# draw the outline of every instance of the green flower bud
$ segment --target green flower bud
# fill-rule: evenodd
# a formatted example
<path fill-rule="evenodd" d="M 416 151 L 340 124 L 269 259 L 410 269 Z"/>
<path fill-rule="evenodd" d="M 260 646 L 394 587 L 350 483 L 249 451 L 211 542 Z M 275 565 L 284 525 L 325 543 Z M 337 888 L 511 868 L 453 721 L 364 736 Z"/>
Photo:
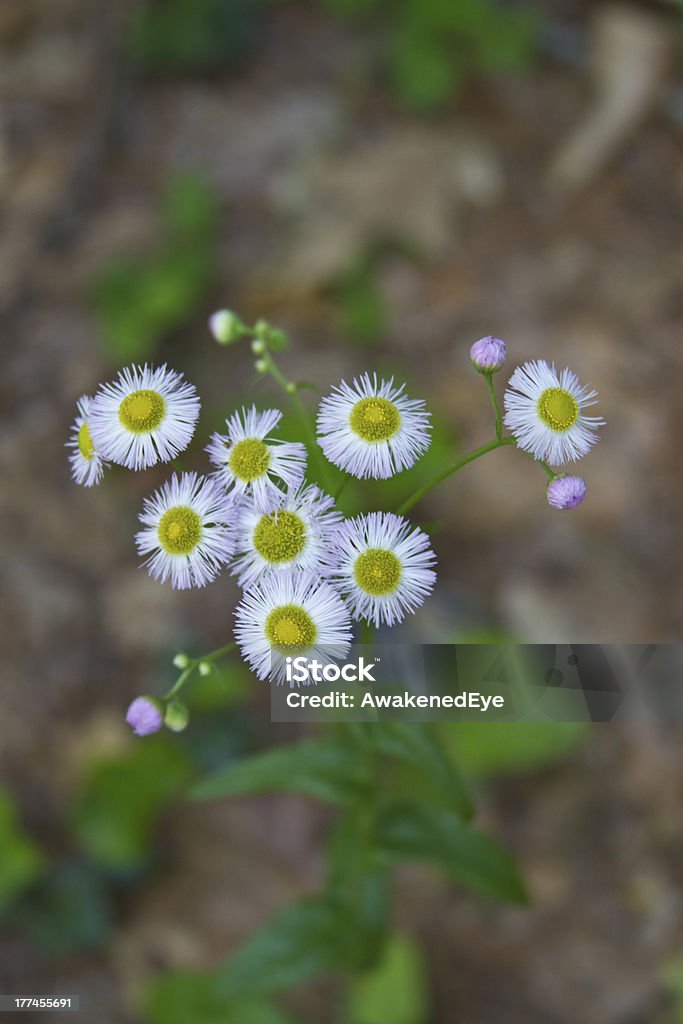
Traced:
<path fill-rule="evenodd" d="M 182 732 L 186 727 L 189 720 L 189 713 L 187 707 L 180 701 L 175 699 L 170 701 L 166 707 L 164 718 L 164 724 L 171 730 L 175 732 Z"/>
<path fill-rule="evenodd" d="M 236 341 L 247 332 L 247 328 L 236 314 L 229 310 L 223 309 L 212 314 L 209 320 L 209 328 L 215 339 L 219 344 L 226 345 L 230 344 Z"/>
<path fill-rule="evenodd" d="M 175 656 L 172 663 L 176 668 L 182 671 L 188 667 L 190 663 L 190 658 L 183 652 L 178 652 Z"/>
<path fill-rule="evenodd" d="M 264 359 L 258 359 L 255 364 L 255 368 L 257 372 L 263 374 L 268 372 L 269 366 L 268 361 Z"/>
<path fill-rule="evenodd" d="M 205 661 L 201 661 L 198 666 L 199 675 L 205 677 L 211 674 L 212 668 L 210 662 Z"/>

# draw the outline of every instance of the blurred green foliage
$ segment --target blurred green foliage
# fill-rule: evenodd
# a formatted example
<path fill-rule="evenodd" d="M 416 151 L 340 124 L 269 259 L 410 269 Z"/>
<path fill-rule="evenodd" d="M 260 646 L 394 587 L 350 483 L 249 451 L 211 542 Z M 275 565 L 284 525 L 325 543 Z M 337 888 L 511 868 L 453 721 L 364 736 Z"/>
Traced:
<path fill-rule="evenodd" d="M 358 976 L 351 985 L 349 995 L 348 1024 L 426 1024 L 429 1018 L 429 994 L 425 966 L 419 947 L 413 939 L 404 934 L 392 933 L 389 937 L 378 962 L 372 969 Z"/>
<path fill-rule="evenodd" d="M 187 72 L 208 71 L 222 67 L 241 57 L 257 38 L 261 12 L 273 0 L 155 0 L 146 4 L 133 15 L 127 32 L 127 48 L 136 63 L 147 71 L 164 72 Z"/>
<path fill-rule="evenodd" d="M 235 1001 L 220 994 L 217 990 L 215 980 L 210 974 L 197 971 L 181 970 L 167 974 L 156 981 L 147 992 L 143 1008 L 144 1016 L 153 1024 L 224 1024 L 229 1021 L 241 1024 L 296 1024 L 295 1020 L 264 1000 Z"/>
<path fill-rule="evenodd" d="M 64 814 L 57 854 L 42 850 L 20 830 L 10 794 L 0 788 L 0 914 L 4 924 L 23 932 L 46 954 L 65 957 L 82 949 L 93 949 L 106 940 L 115 921 L 117 897 L 141 884 L 159 855 L 158 826 L 171 801 L 177 800 L 189 779 L 197 772 L 242 752 L 249 734 L 233 707 L 242 694 L 246 669 L 235 660 L 196 680 L 196 688 L 189 698 L 197 728 L 181 736 L 159 735 L 140 741 L 132 737 L 122 749 L 105 757 L 97 756 L 87 764 L 76 792 Z M 252 1020 L 280 1024 L 281 1017 L 254 1016 Z"/>
<path fill-rule="evenodd" d="M 334 742 L 328 736 L 278 746 L 234 763 L 229 763 L 197 785 L 193 792 L 196 799 L 213 799 L 219 797 L 242 795 L 266 791 L 292 790 L 332 803 L 343 803 L 361 796 L 368 782 L 362 763 L 349 764 L 347 744 Z"/>
<path fill-rule="evenodd" d="M 524 69 L 533 57 L 539 26 L 539 16 L 529 6 L 504 4 L 498 0 L 316 0 L 317 4 L 336 16 L 370 25 L 379 41 L 381 59 L 397 97 L 413 109 L 426 112 L 440 106 L 456 94 L 462 82 L 473 72 L 494 73 Z M 127 35 L 127 50 L 143 70 L 155 72 L 206 72 L 229 66 L 247 54 L 258 39 L 264 12 L 278 0 L 159 0 L 145 4 L 132 18 Z"/>
<path fill-rule="evenodd" d="M 465 773 L 483 777 L 524 773 L 555 764 L 564 760 L 576 750 L 585 740 L 588 727 L 583 723 L 548 722 L 478 722 L 444 723 L 441 728 L 444 740 L 455 761 Z"/>
<path fill-rule="evenodd" d="M 683 958 L 678 958 L 666 963 L 661 972 L 661 978 L 664 985 L 670 994 L 676 1021 L 683 1022 Z"/>
<path fill-rule="evenodd" d="M 379 288 L 378 277 L 379 269 L 377 257 L 367 254 L 360 258 L 350 267 L 336 288 L 336 298 L 340 331 L 353 343 L 361 347 L 370 348 L 382 338 L 388 328 L 389 310 Z"/>
<path fill-rule="evenodd" d="M 218 223 L 218 205 L 212 190 L 195 176 L 183 175 L 174 180 L 168 187 L 161 210 L 162 238 L 158 249 L 145 256 L 132 255 L 119 257 L 96 280 L 92 289 L 92 301 L 107 351 L 115 362 L 146 359 L 153 356 L 162 340 L 171 332 L 183 326 L 195 312 L 210 288 L 216 273 L 215 243 Z"/>
<path fill-rule="evenodd" d="M 350 985 L 347 1009 L 340 1019 L 347 1024 L 427 1024 L 429 1009 L 428 991 L 425 967 L 418 945 L 408 936 L 392 932 L 383 948 L 381 956 L 373 968 L 358 975 Z M 245 1024 L 301 1024 L 263 998 L 241 1000 L 230 995 L 223 972 L 205 972 L 178 970 L 160 978 L 148 989 L 143 1008 L 144 1016 L 153 1024 L 223 1024 L 229 1020 Z M 333 924 L 315 901 L 308 900 L 287 909 L 278 919 L 285 931 L 281 942 L 274 927 L 252 947 L 248 947 L 242 961 L 239 988 L 246 988 L 245 982 L 254 977 L 257 981 L 263 969 L 272 980 L 274 962 L 278 964 L 280 987 L 291 987 L 303 974 L 315 973 L 320 962 L 315 946 L 321 935 L 325 940 L 323 950 L 329 948 L 329 937 L 325 931 Z M 295 947 L 299 952 L 292 957 L 289 952 L 292 929 L 298 931 Z M 300 951 L 305 948 L 309 952 L 303 958 Z"/>
<path fill-rule="evenodd" d="M 486 722 L 459 722 L 441 723 L 439 727 L 445 746 L 454 761 L 465 775 L 485 777 L 528 773 L 563 761 L 582 745 L 588 733 L 588 724 L 579 722 L 531 721 L 503 722 L 490 721 Z M 491 630 L 459 631 L 453 642 L 471 645 L 514 644 L 514 638 Z M 527 686 L 533 669 L 518 659 L 521 655 L 514 658 L 512 666 L 522 687 Z M 484 657 L 487 661 L 491 656 L 485 653 Z M 471 657 L 477 658 L 473 651 Z"/>
<path fill-rule="evenodd" d="M 462 82 L 473 72 L 494 73 L 516 71 L 525 68 L 532 58 L 539 29 L 539 17 L 528 7 L 505 5 L 494 0 L 321 0 L 328 9 L 339 15 L 356 19 L 370 18 L 380 29 L 384 52 L 383 57 L 397 96 L 409 106 L 419 111 L 428 111 L 440 106 L 456 94 Z"/>
<path fill-rule="evenodd" d="M 67 956 L 79 950 L 95 948 L 106 938 L 113 921 L 112 894 L 107 879 L 95 865 L 85 862 L 73 862 L 54 865 L 42 883 L 33 890 L 18 915 L 21 926 L 37 946 L 51 955 Z"/>
<path fill-rule="evenodd" d="M 44 868 L 44 859 L 39 849 L 20 828 L 11 796 L 4 788 L 0 788 L 0 913 L 27 888 L 39 878 Z"/>
<path fill-rule="evenodd" d="M 414 947 L 394 935 L 391 922 L 391 879 L 394 865 L 412 860 L 429 862 L 470 890 L 497 899 L 520 903 L 527 899 L 525 888 L 512 858 L 501 846 L 468 823 L 473 807 L 457 769 L 445 753 L 433 728 L 419 723 L 380 722 L 340 726 L 320 736 L 276 747 L 224 765 L 193 788 L 197 800 L 287 789 L 337 805 L 341 809 L 329 843 L 326 880 L 320 892 L 287 905 L 242 943 L 216 971 L 188 984 L 211 996 L 203 1020 L 212 1021 L 231 1004 L 264 998 L 293 987 L 321 973 L 340 972 L 351 981 L 349 1019 L 354 1024 L 375 1024 L 386 989 L 396 989 L 396 999 L 384 1007 L 383 1024 L 416 1024 L 425 1019 L 426 1005 L 421 965 Z M 154 1024 L 174 1024 L 172 986 L 189 983 L 170 976 L 160 979 L 150 990 L 146 1011 Z"/>
<path fill-rule="evenodd" d="M 138 870 L 143 866 L 149 853 L 153 830 L 162 810 L 177 796 L 189 777 L 190 768 L 180 746 L 164 736 L 150 737 L 145 743 L 133 743 L 126 754 L 95 762 L 83 781 L 81 794 L 72 810 L 71 823 L 74 836 L 82 849 L 93 862 L 108 870 L 122 872 Z"/>

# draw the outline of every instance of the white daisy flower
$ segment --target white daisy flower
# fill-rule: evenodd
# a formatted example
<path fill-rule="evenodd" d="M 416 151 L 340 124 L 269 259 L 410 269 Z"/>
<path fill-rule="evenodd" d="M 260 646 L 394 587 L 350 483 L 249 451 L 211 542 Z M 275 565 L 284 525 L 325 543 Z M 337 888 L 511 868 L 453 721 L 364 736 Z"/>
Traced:
<path fill-rule="evenodd" d="M 332 568 L 330 578 L 347 600 L 353 618 L 368 620 L 377 627 L 382 623 L 391 626 L 421 605 L 433 588 L 436 577 L 434 569 L 435 557 L 428 536 L 403 518 L 391 513 L 375 512 L 345 521 L 336 534 L 334 549 L 330 561 L 337 568 Z"/>
<path fill-rule="evenodd" d="M 430 442 L 430 424 L 424 401 L 408 399 L 403 393 L 405 385 L 395 387 L 392 379 L 378 381 L 376 373 L 372 378 L 366 372 L 350 386 L 343 380 L 320 403 L 317 422 L 319 444 L 328 460 L 355 477 L 383 479 L 411 466 L 428 449 Z"/>
<path fill-rule="evenodd" d="M 304 572 L 269 573 L 259 584 L 246 592 L 236 610 L 235 636 L 242 655 L 260 679 L 269 678 L 277 682 L 284 682 L 287 657 L 303 656 L 311 660 L 317 659 L 324 663 L 342 660 L 348 652 L 352 638 L 349 610 L 335 589 L 312 573 Z"/>
<path fill-rule="evenodd" d="M 306 447 L 298 442 L 287 442 L 275 440 L 269 436 L 282 418 L 282 412 L 273 408 L 260 413 L 253 406 L 233 415 L 225 422 L 228 429 L 227 435 L 213 434 L 206 449 L 210 460 L 217 468 L 216 474 L 228 488 L 234 487 L 237 492 L 264 496 L 268 491 L 278 487 L 274 480 L 279 480 L 288 488 L 297 487 L 303 479 L 306 466 Z"/>
<path fill-rule="evenodd" d="M 144 469 L 160 461 L 167 462 L 184 450 L 192 438 L 199 414 L 200 403 L 194 386 L 183 380 L 183 376 L 165 366 L 154 368 L 145 366 L 132 366 L 120 371 L 116 381 L 101 385 L 93 400 L 89 415 L 89 426 L 93 441 L 102 457 L 133 470 Z"/>
<path fill-rule="evenodd" d="M 169 578 L 173 587 L 180 589 L 203 586 L 214 579 L 222 566 L 228 562 L 234 550 L 233 529 L 235 514 L 235 500 L 214 480 L 190 472 L 179 475 L 175 474 L 155 493 L 144 501 L 143 510 L 139 517 L 145 528 L 135 536 L 139 555 L 147 557 L 144 564 L 149 574 L 163 583 Z"/>
<path fill-rule="evenodd" d="M 341 514 L 334 509 L 334 500 L 314 485 L 303 486 L 285 493 L 271 488 L 264 496 L 256 497 L 253 503 L 245 503 L 240 510 L 236 526 L 236 548 L 238 555 L 232 567 L 240 586 L 248 588 L 272 571 L 293 570 L 321 571 L 323 557 L 327 552 L 332 537 L 341 520 Z"/>
<path fill-rule="evenodd" d="M 581 385 L 575 374 L 567 368 L 559 373 L 543 359 L 525 363 L 513 372 L 504 395 L 505 414 L 504 422 L 515 438 L 518 446 L 538 459 L 557 465 L 580 458 L 587 453 L 597 439 L 595 428 L 605 424 L 601 417 L 586 416 L 582 410 L 596 403 L 597 392 Z"/>
<path fill-rule="evenodd" d="M 76 482 L 88 487 L 100 483 L 106 464 L 93 444 L 89 428 L 89 413 L 92 399 L 84 395 L 77 401 L 77 415 L 71 429 L 71 439 L 65 444 L 73 450 L 69 457 L 72 475 Z"/>

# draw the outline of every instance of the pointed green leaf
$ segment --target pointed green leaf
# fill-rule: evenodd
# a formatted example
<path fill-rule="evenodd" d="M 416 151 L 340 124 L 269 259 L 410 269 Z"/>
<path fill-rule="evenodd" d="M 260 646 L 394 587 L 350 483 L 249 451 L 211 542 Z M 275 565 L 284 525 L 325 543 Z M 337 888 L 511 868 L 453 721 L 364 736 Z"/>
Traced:
<path fill-rule="evenodd" d="M 458 820 L 453 814 L 444 809 L 426 804 L 404 802 L 391 804 L 383 811 L 378 826 L 379 841 L 382 848 L 393 860 L 413 859 L 432 862 L 468 888 L 498 899 L 521 903 L 529 901 L 526 890 L 512 857 L 492 839 Z"/>
<path fill-rule="evenodd" d="M 268 791 L 289 790 L 296 791 L 333 803 L 344 803 L 359 797 L 364 792 L 367 780 L 363 766 L 350 747 L 327 738 L 306 740 L 299 743 L 278 747 L 225 766 L 198 784 L 191 793 L 195 799 L 209 799 Z"/>
<path fill-rule="evenodd" d="M 427 724 L 416 722 L 384 722 L 371 725 L 368 732 L 376 750 L 385 755 L 399 759 L 425 776 L 434 791 L 446 805 L 452 808 L 464 819 L 469 819 L 473 812 L 470 796 L 456 767 L 445 753 L 433 732 Z"/>
<path fill-rule="evenodd" d="M 374 964 L 388 932 L 390 917 L 390 874 L 384 857 L 379 854 L 376 846 L 375 809 L 371 801 L 363 800 L 352 805 L 342 814 L 333 833 L 328 857 L 329 869 L 326 890 L 327 900 L 337 908 L 345 923 L 344 932 L 347 950 L 345 961 L 356 969 L 364 969 Z"/>
<path fill-rule="evenodd" d="M 251 935 L 216 973 L 216 990 L 222 996 L 230 998 L 259 997 L 270 992 L 291 988 L 313 976 L 338 967 L 344 939 L 342 923 L 336 910 L 322 899 L 310 898 L 287 906 L 258 931 Z"/>
<path fill-rule="evenodd" d="M 190 970 L 182 970 L 169 973 L 154 981 L 147 991 L 143 1005 L 144 1018 L 152 1024 L 224 1024 L 231 1022 L 242 1024 L 295 1024 L 294 1020 L 271 1004 L 260 1000 L 234 1001 L 217 994 L 215 980 L 211 974 Z"/>
<path fill-rule="evenodd" d="M 381 959 L 374 969 L 360 976 L 352 986 L 349 996 L 349 1024 L 426 1024 L 429 1016 L 429 998 L 425 967 L 419 948 L 409 937 L 394 933 L 386 945 Z"/>

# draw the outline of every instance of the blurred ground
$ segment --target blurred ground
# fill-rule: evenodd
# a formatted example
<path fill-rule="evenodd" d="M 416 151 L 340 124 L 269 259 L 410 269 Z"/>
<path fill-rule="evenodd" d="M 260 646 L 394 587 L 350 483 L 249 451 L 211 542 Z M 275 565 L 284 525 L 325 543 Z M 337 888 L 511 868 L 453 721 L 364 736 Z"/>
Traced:
<path fill-rule="evenodd" d="M 367 36 L 302 4 L 287 4 L 267 15 L 255 54 L 232 74 L 139 77 L 121 55 L 116 31 L 127 10 L 105 10 L 93 0 L 5 0 L 0 11 L 0 195 L 0 312 L 2 324 L 0 475 L 3 702 L 0 754 L 3 781 L 18 795 L 27 825 L 50 842 L 70 778 L 69 752 L 102 727 L 109 736 L 131 696 L 157 687 L 161 658 L 185 640 L 208 649 L 225 641 L 234 597 L 228 580 L 203 593 L 173 594 L 138 571 L 131 536 L 139 503 L 164 474 L 120 477 L 89 493 L 71 485 L 63 447 L 76 398 L 113 370 L 87 297 L 96 273 L 123 252 L 148 252 L 159 242 L 158 205 L 166 182 L 182 169 L 201 173 L 219 196 L 219 280 L 190 324 L 166 338 L 161 354 L 196 383 L 209 411 L 239 401 L 252 373 L 248 352 L 218 350 L 205 330 L 206 315 L 220 303 L 286 326 L 295 342 L 286 358 L 293 377 L 311 377 L 323 388 L 358 369 L 389 366 L 449 424 L 464 450 L 490 437 L 489 406 L 466 358 L 471 341 L 490 333 L 506 338 L 511 361 L 540 356 L 571 367 L 600 391 L 604 438 L 583 464 L 590 497 L 566 517 L 547 509 L 540 473 L 515 452 L 502 451 L 469 468 L 430 499 L 424 518 L 439 521 L 440 592 L 421 622 L 426 635 L 435 636 L 456 607 L 527 640 L 664 642 L 680 640 L 683 615 L 681 509 L 681 163 L 680 130 L 668 107 L 666 85 L 644 121 L 582 188 L 570 194 L 548 185 L 548 169 L 590 104 L 586 67 L 543 57 L 527 75 L 476 82 L 438 117 L 410 116 L 381 91 L 358 91 L 354 71 L 367 57 Z M 518 855 L 538 900 L 532 911 L 493 911 L 410 875 L 401 886 L 401 918 L 422 935 L 432 958 L 436 1023 L 643 1024 L 667 1019 L 658 968 L 683 950 L 680 916 L 681 807 L 679 735 L 601 728 L 568 765 L 531 779 L 502 782 L 484 795 L 485 814 Z M 166 827 L 170 864 L 162 879 L 125 907 L 105 952 L 47 961 L 13 933 L 0 940 L 0 991 L 75 990 L 98 1005 L 97 1023 L 132 1021 L 135 990 L 148 971 L 177 963 L 205 964 L 290 893 L 310 885 L 324 819 L 295 800 L 177 811 Z M 338 283 L 357 261 L 369 258 L 386 325 L 371 347 L 347 343 L 338 314 Z M 588 34 L 584 8 L 557 4 L 559 25 L 566 14 Z M 328 1019 L 314 991 L 307 1006 L 321 1023 Z"/>

